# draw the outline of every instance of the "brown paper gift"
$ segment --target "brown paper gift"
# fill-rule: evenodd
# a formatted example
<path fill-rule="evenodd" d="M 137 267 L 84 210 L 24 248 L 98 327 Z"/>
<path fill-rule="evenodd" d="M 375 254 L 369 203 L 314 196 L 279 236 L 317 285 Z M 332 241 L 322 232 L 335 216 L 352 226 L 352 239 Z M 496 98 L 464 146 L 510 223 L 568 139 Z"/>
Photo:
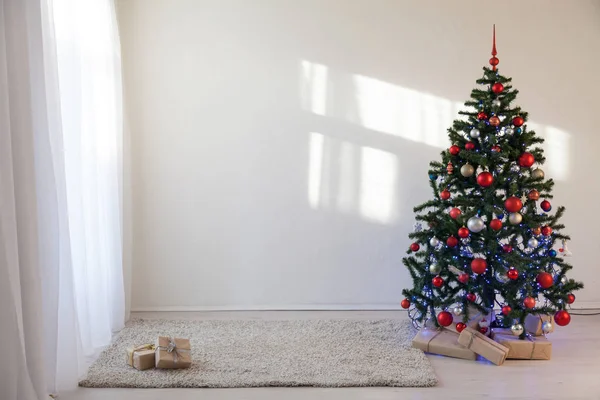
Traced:
<path fill-rule="evenodd" d="M 497 342 L 505 346 L 509 349 L 507 359 L 547 360 L 551 359 L 552 345 L 548 339 L 542 336 L 537 336 L 533 337 L 528 334 L 524 340 L 520 340 L 518 336 L 514 336 L 509 329 L 502 329 L 494 328 L 492 331 L 493 339 Z"/>
<path fill-rule="evenodd" d="M 541 336 L 544 334 L 542 330 L 542 324 L 547 321 L 551 323 L 550 325 L 551 329 L 548 333 L 553 332 L 554 330 L 554 324 L 552 324 L 552 316 L 543 314 L 528 314 L 526 317 L 523 325 L 526 332 L 528 332 L 536 336 Z"/>
<path fill-rule="evenodd" d="M 191 349 L 189 339 L 179 338 L 173 338 L 161 336 L 157 339 L 155 362 L 156 368 L 167 369 L 188 368 L 191 364 Z"/>
<path fill-rule="evenodd" d="M 507 347 L 494 341 L 477 331 L 467 326 L 461 333 L 458 339 L 458 343 L 480 355 L 496 365 L 501 365 L 505 360 L 509 350 Z"/>
<path fill-rule="evenodd" d="M 146 344 L 140 346 L 127 348 L 127 364 L 139 370 L 146 370 L 155 367 L 155 346 L 151 344 Z"/>
<path fill-rule="evenodd" d="M 437 330 L 429 329 L 425 329 L 420 330 L 413 340 L 412 346 L 426 352 L 458 358 L 470 360 L 474 360 L 478 357 L 474 352 L 458 344 L 458 334 L 450 331 L 441 329 Z"/>

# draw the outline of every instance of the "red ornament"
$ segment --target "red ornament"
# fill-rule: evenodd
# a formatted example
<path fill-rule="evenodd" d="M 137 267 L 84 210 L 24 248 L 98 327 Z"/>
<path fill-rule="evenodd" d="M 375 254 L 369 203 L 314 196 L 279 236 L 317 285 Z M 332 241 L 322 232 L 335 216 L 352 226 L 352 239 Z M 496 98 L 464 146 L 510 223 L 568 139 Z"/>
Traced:
<path fill-rule="evenodd" d="M 512 308 L 510 306 L 506 305 L 504 306 L 503 306 L 501 310 L 502 314 L 506 316 L 510 314 L 512 312 Z"/>
<path fill-rule="evenodd" d="M 459 322 L 457 323 L 456 324 L 456 331 L 459 333 L 463 331 L 466 327 L 466 324 L 462 323 L 463 322 Z"/>
<path fill-rule="evenodd" d="M 540 227 L 536 227 L 532 229 L 532 234 L 536 236 L 541 234 L 542 230 Z"/>
<path fill-rule="evenodd" d="M 546 225 L 547 226 L 542 227 L 541 229 L 541 233 L 545 236 L 549 236 L 551 235 L 553 231 L 551 227 Z"/>
<path fill-rule="evenodd" d="M 458 208 L 452 208 L 449 213 L 449 215 L 452 217 L 450 218 L 457 219 L 461 214 L 461 210 Z"/>
<path fill-rule="evenodd" d="M 567 295 L 567 304 L 571 304 L 574 303 L 575 299 L 576 299 L 574 294 L 571 293 Z"/>
<path fill-rule="evenodd" d="M 539 199 L 540 195 L 540 194 L 537 190 L 533 189 L 528 193 L 528 198 L 531 200 L 535 201 Z"/>
<path fill-rule="evenodd" d="M 507 272 L 507 277 L 512 280 L 514 280 L 518 279 L 519 275 L 519 272 L 514 268 L 509 268 L 509 269 Z"/>
<path fill-rule="evenodd" d="M 484 120 L 488 118 L 487 114 L 484 112 L 479 112 L 477 116 L 478 119 L 480 120 Z"/>
<path fill-rule="evenodd" d="M 504 87 L 501 83 L 497 82 L 492 85 L 492 89 L 491 87 L 493 93 L 497 94 L 501 93 L 504 89 Z"/>
<path fill-rule="evenodd" d="M 500 123 L 500 119 L 496 116 L 492 116 L 489 120 L 489 124 L 492 126 L 497 127 Z"/>
<path fill-rule="evenodd" d="M 549 201 L 545 200 L 541 202 L 540 207 L 546 212 L 550 211 L 551 209 L 551 203 Z"/>
<path fill-rule="evenodd" d="M 530 309 L 535 307 L 536 301 L 533 297 L 528 296 L 523 300 L 523 304 L 525 307 Z"/>
<path fill-rule="evenodd" d="M 447 311 L 441 311 L 437 316 L 437 320 L 439 324 L 440 325 L 445 327 L 451 325 L 453 321 L 453 319 L 452 314 Z"/>
<path fill-rule="evenodd" d="M 409 300 L 407 299 L 403 299 L 400 304 L 403 309 L 407 309 L 409 308 L 411 304 Z"/>
<path fill-rule="evenodd" d="M 494 180 L 492 175 L 490 172 L 484 171 L 477 176 L 477 182 L 480 186 L 484 187 L 488 187 L 493 184 L 493 180 Z"/>
<path fill-rule="evenodd" d="M 448 200 L 451 196 L 450 191 L 449 191 L 446 189 L 440 193 L 440 195 L 441 199 L 446 200 Z"/>
<path fill-rule="evenodd" d="M 493 145 L 495 146 L 492 146 L 491 151 L 497 153 L 499 153 L 501 151 L 501 147 L 497 145 Z"/>
<path fill-rule="evenodd" d="M 511 253 L 513 250 L 512 246 L 510 245 L 503 245 L 502 248 L 503 252 L 507 253 Z"/>
<path fill-rule="evenodd" d="M 528 152 L 524 152 L 519 158 L 518 162 L 521 167 L 528 168 L 532 166 L 535 162 L 535 158 L 532 154 Z"/>
<path fill-rule="evenodd" d="M 458 231 L 458 236 L 462 238 L 467 238 L 469 236 L 470 232 L 467 228 L 463 227 L 460 227 Z"/>
<path fill-rule="evenodd" d="M 444 284 L 444 279 L 439 276 L 437 276 L 432 279 L 432 283 L 434 286 L 439 288 L 440 287 Z"/>
<path fill-rule="evenodd" d="M 568 325 L 571 319 L 570 315 L 567 311 L 563 310 L 559 310 L 561 311 L 556 312 L 554 316 L 554 319 L 557 325 L 561 326 L 565 326 Z"/>
<path fill-rule="evenodd" d="M 522 202 L 518 197 L 512 196 L 513 197 L 509 197 L 505 202 L 504 205 L 507 211 L 513 213 L 519 212 L 522 208 L 523 206 Z"/>
<path fill-rule="evenodd" d="M 524 119 L 522 117 L 518 116 L 514 118 L 512 122 L 515 127 L 519 127 L 523 125 L 524 121 Z"/>
<path fill-rule="evenodd" d="M 449 149 L 450 154 L 455 156 L 459 154 L 460 150 L 459 146 L 455 145 L 452 145 Z"/>
<path fill-rule="evenodd" d="M 498 219 L 495 219 L 491 220 L 489 225 L 491 229 L 495 231 L 500 231 L 498 230 L 502 229 L 502 221 Z"/>
<path fill-rule="evenodd" d="M 541 272 L 537 275 L 536 279 L 537 283 L 544 289 L 546 289 L 550 288 L 553 284 L 554 283 L 553 278 L 551 274 L 547 272 Z"/>
<path fill-rule="evenodd" d="M 448 247 L 456 247 L 458 244 L 458 240 L 456 237 L 452 236 L 450 236 L 447 240 L 447 242 L 446 243 Z"/>
<path fill-rule="evenodd" d="M 462 284 L 467 284 L 467 281 L 468 283 L 470 277 L 469 274 L 465 273 L 461 273 L 458 277 L 459 282 L 464 283 Z"/>
<path fill-rule="evenodd" d="M 469 293 L 466 295 L 466 299 L 471 302 L 474 302 L 476 299 L 476 295 L 473 293 Z"/>
<path fill-rule="evenodd" d="M 488 332 L 488 327 L 480 327 L 479 330 L 480 333 L 485 334 Z"/>
<path fill-rule="evenodd" d="M 454 168 L 450 161 L 447 165 L 447 172 L 449 175 L 453 174 Z"/>
<path fill-rule="evenodd" d="M 465 144 L 465 149 L 468 150 L 473 150 L 475 148 L 475 144 L 472 142 L 470 141 Z"/>
<path fill-rule="evenodd" d="M 495 56 L 491 58 L 490 57 L 489 64 L 493 66 L 493 70 L 497 69 L 495 68 L 499 63 L 499 59 Z"/>
<path fill-rule="evenodd" d="M 472 271 L 477 274 L 482 274 L 486 271 L 487 267 L 487 263 L 485 259 L 481 258 L 476 258 L 471 261 L 470 267 L 471 266 Z"/>
<path fill-rule="evenodd" d="M 414 252 L 418 251 L 420 249 L 420 245 L 417 243 L 412 243 L 410 246 L 410 250 Z"/>

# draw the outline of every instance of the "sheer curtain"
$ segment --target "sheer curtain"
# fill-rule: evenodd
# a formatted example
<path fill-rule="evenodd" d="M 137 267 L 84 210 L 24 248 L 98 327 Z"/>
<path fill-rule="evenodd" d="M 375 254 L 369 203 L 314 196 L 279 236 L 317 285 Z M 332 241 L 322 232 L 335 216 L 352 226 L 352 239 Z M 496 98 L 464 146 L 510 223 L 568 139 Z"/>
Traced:
<path fill-rule="evenodd" d="M 0 353 L 7 357 L 0 364 L 0 399 L 47 399 L 47 394 L 75 387 L 90 358 L 110 342 L 112 333 L 122 328 L 125 318 L 122 253 L 121 153 L 122 123 L 120 49 L 113 0 L 0 0 L 0 305 Z"/>

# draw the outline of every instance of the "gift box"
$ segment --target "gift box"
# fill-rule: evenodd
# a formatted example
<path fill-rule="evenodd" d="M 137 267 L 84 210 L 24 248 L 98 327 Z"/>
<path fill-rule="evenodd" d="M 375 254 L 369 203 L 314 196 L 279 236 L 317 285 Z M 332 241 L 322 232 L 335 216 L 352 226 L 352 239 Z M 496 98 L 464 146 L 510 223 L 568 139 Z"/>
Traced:
<path fill-rule="evenodd" d="M 191 364 L 191 349 L 189 339 L 179 338 L 175 338 L 160 336 L 157 341 L 155 353 L 155 364 L 156 368 L 169 369 L 188 368 Z"/>
<path fill-rule="evenodd" d="M 426 352 L 457 358 L 471 360 L 475 360 L 477 356 L 473 351 L 461 346 L 458 342 L 459 334 L 443 329 L 429 329 L 425 328 L 420 330 L 413 340 L 412 346 Z"/>
<path fill-rule="evenodd" d="M 552 322 L 552 316 L 543 314 L 528 314 L 526 317 L 523 325 L 526 332 L 528 332 L 536 336 L 541 336 L 545 333 L 542 330 L 542 326 L 544 322 L 550 322 L 550 328 L 549 333 L 554 331 L 554 325 Z"/>
<path fill-rule="evenodd" d="M 127 356 L 127 364 L 139 370 L 146 370 L 155 367 L 155 346 L 151 344 L 145 344 L 140 346 L 127 348 L 126 350 Z"/>
<path fill-rule="evenodd" d="M 467 326 L 460 334 L 458 338 L 458 343 L 480 355 L 496 365 L 502 365 L 508 354 L 509 349 L 505 346 L 491 339 L 477 331 Z"/>
<path fill-rule="evenodd" d="M 497 342 L 505 346 L 509 349 L 507 359 L 547 360 L 551 359 L 552 345 L 550 341 L 545 336 L 536 336 L 534 337 L 528 334 L 524 340 L 519 339 L 519 337 L 512 335 L 510 329 L 496 328 L 492 328 L 492 338 Z"/>

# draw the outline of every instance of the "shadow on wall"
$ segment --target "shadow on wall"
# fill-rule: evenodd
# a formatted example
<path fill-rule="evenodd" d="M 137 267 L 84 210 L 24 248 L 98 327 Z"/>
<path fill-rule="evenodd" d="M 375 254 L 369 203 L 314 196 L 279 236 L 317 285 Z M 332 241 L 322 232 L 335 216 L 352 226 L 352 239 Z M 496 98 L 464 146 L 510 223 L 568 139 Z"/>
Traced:
<path fill-rule="evenodd" d="M 457 113 L 464 108 L 463 102 L 458 102 L 403 87 L 366 76 L 333 70 L 325 65 L 302 60 L 300 64 L 300 100 L 302 109 L 315 115 L 342 120 L 364 128 L 373 135 L 383 134 L 409 141 L 424 144 L 439 150 L 449 147 L 447 130 L 456 118 L 465 118 Z M 311 208 L 332 210 L 359 215 L 366 220 L 383 224 L 393 224 L 399 218 L 399 208 L 396 204 L 403 174 L 422 176 L 422 181 L 426 180 L 427 167 L 416 169 L 407 168 L 400 170 L 399 155 L 379 148 L 358 145 L 350 140 L 345 140 L 317 132 L 308 132 L 308 201 Z M 570 134 L 557 128 L 530 121 L 527 126 L 546 140 L 543 146 L 547 160 L 543 167 L 554 180 L 567 180 L 569 173 L 569 150 Z M 437 155 L 431 159 L 440 159 Z"/>

